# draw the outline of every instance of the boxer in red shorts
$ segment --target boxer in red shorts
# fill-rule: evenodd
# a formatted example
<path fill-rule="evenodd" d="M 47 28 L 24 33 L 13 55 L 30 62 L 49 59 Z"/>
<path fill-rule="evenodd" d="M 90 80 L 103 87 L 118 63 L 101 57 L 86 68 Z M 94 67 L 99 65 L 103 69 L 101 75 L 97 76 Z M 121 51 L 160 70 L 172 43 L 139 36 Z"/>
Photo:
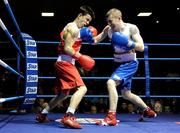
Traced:
<path fill-rule="evenodd" d="M 75 90 L 70 100 L 70 103 L 68 108 L 64 116 L 61 120 L 61 123 L 68 127 L 73 128 L 79 129 L 83 127 L 76 121 L 76 117 L 74 115 L 75 111 L 81 100 L 87 91 L 87 89 L 75 65 L 75 61 L 77 61 L 82 67 L 84 69 L 88 71 L 92 69 L 95 65 L 95 61 L 90 57 L 86 55 L 84 55 L 80 53 L 80 49 L 82 44 L 82 40 L 90 43 L 94 43 L 94 41 L 93 37 L 97 35 L 97 30 L 93 27 L 92 26 L 86 27 L 95 17 L 93 10 L 90 7 L 86 6 L 81 6 L 80 8 L 80 12 L 73 22 L 68 23 L 64 28 L 62 32 L 60 33 L 61 43 L 58 47 L 58 53 L 59 55 L 57 60 L 55 64 L 56 80 L 57 82 L 55 91 L 57 92 L 57 96 L 50 101 L 48 105 L 41 112 L 36 115 L 36 120 L 41 123 L 46 122 L 48 121 L 47 114 L 55 107 L 56 107 L 59 102 L 61 102 L 66 99 L 69 94 L 71 90 Z"/>

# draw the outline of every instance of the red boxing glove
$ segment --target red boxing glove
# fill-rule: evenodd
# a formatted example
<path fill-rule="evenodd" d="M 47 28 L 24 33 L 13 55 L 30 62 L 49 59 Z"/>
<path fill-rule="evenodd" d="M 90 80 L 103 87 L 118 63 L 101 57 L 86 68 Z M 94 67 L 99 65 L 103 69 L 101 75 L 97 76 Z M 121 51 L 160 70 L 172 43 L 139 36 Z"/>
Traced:
<path fill-rule="evenodd" d="M 91 56 L 86 55 L 82 55 L 77 59 L 79 60 L 77 60 L 82 67 L 84 69 L 88 71 L 92 69 L 93 68 L 95 64 L 95 60 L 90 57 Z"/>
<path fill-rule="evenodd" d="M 72 57 L 75 57 L 76 61 L 77 60 L 84 70 L 88 71 L 92 69 L 93 68 L 95 64 L 95 60 L 91 58 L 91 57 L 87 55 L 83 55 L 79 53 L 74 53 L 76 54 Z"/>
<path fill-rule="evenodd" d="M 92 32 L 93 36 L 93 37 L 97 36 L 98 33 L 96 28 L 92 26 L 88 26 L 89 30 Z"/>

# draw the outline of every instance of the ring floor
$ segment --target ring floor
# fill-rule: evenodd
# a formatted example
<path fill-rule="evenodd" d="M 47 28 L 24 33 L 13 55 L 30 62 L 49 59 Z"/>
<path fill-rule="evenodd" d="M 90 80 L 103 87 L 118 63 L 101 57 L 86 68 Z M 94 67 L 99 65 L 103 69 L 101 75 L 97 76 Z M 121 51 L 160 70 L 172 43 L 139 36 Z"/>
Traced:
<path fill-rule="evenodd" d="M 82 124 L 84 128 L 80 129 L 72 129 L 64 127 L 64 126 L 57 122 L 53 122 L 40 124 L 35 122 L 34 117 L 35 119 L 35 114 L 25 114 L 21 115 L 7 114 L 0 114 L 0 133 L 61 133 L 70 133 L 74 132 L 83 133 L 131 133 L 180 133 L 180 114 L 161 114 L 156 117 L 157 118 L 150 118 L 152 119 L 147 118 L 142 122 L 138 122 L 139 115 L 131 114 L 118 114 L 117 117 L 120 121 L 120 123 L 116 126 L 100 126 L 93 124 Z M 79 118 L 103 118 L 105 114 L 77 114 L 75 115 Z M 60 118 L 64 115 L 62 114 L 50 114 L 49 117 L 50 118 L 55 120 Z"/>

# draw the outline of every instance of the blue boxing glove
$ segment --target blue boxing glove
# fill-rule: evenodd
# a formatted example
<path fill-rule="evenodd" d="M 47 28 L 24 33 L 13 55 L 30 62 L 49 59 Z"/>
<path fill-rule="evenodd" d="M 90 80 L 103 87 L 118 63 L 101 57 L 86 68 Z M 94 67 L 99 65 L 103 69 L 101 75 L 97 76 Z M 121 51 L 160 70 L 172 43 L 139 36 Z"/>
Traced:
<path fill-rule="evenodd" d="M 97 31 L 94 27 L 90 26 L 88 27 L 83 27 L 80 31 L 80 38 L 84 41 L 91 43 L 94 43 L 94 38 L 93 37 L 97 35 Z"/>
<path fill-rule="evenodd" d="M 112 34 L 112 38 L 111 41 L 112 45 L 113 45 L 126 48 L 127 50 L 131 50 L 135 48 L 135 42 L 129 40 L 127 36 L 119 32 L 115 32 Z"/>

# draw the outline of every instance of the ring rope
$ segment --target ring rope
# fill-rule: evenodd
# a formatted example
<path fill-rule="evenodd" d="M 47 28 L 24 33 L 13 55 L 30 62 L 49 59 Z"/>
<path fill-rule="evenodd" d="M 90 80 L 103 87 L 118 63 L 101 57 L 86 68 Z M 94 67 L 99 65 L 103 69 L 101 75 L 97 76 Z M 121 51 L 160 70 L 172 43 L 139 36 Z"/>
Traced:
<path fill-rule="evenodd" d="M 154 80 L 180 80 L 180 77 L 149 77 L 149 79 Z M 109 79 L 109 77 L 81 77 L 84 79 Z M 54 79 L 57 77 L 51 76 L 40 76 L 37 78 L 42 79 Z M 133 77 L 133 79 L 138 80 L 146 79 L 146 77 Z"/>
<path fill-rule="evenodd" d="M 17 23 L 17 22 L 11 8 L 9 4 L 8 0 L 4 0 L 4 3 L 9 14 L 14 24 L 18 34 L 21 38 L 22 40 L 23 38 L 21 34 L 21 31 L 18 24 Z"/>
<path fill-rule="evenodd" d="M 173 44 L 167 43 L 168 44 L 162 43 L 143 43 L 147 46 L 180 46 L 180 44 L 176 44 L 172 43 Z M 37 44 L 44 45 L 49 44 L 53 44 L 57 45 L 58 43 L 58 45 L 62 42 L 56 41 L 36 41 Z M 100 43 L 97 44 L 101 45 L 112 45 L 110 43 L 100 42 Z M 91 44 L 84 42 L 83 41 L 83 46 L 84 44 L 87 45 L 91 45 Z"/>
<path fill-rule="evenodd" d="M 152 95 L 149 97 L 154 98 L 180 98 L 180 95 Z M 101 98 L 107 98 L 110 96 L 106 95 L 86 95 L 83 97 L 88 98 L 92 98 L 96 97 Z M 37 95 L 37 98 L 52 98 L 56 96 L 57 95 Z M 147 98 L 147 96 L 145 95 L 138 95 L 143 98 Z M 118 97 L 123 97 L 120 95 L 118 95 Z M 73 96 L 71 95 L 67 96 L 69 97 Z"/>
<path fill-rule="evenodd" d="M 2 20 L 0 18 L 0 25 L 3 30 L 13 45 L 16 49 L 21 55 L 23 57 L 25 57 L 21 50 L 19 48 L 15 41 L 9 32 L 7 28 L 4 24 Z"/>
<path fill-rule="evenodd" d="M 8 0 L 4 0 L 6 7 L 11 18 L 12 19 L 16 29 L 19 37 L 24 41 L 25 45 L 25 55 L 22 53 L 12 36 L 10 34 L 8 30 L 1 19 L 0 20 L 0 25 L 3 30 L 6 34 L 17 50 L 21 55 L 21 56 L 25 58 L 25 65 L 26 63 L 25 70 L 25 84 L 24 95 L 23 97 L 19 96 L 22 98 L 24 98 L 22 104 L 20 108 L 31 108 L 35 101 L 37 93 L 38 74 L 37 56 L 37 52 L 36 43 L 32 38 L 32 37 L 25 33 L 21 33 L 20 29 L 14 16 L 10 6 L 8 2 Z M 2 65 L 8 69 L 16 73 L 17 72 L 12 70 L 15 70 L 10 68 L 12 67 L 10 67 L 2 61 L 1 60 L 1 65 Z M 19 72 L 20 70 L 20 57 L 18 53 L 17 58 L 17 68 Z M 0 100 L 4 101 L 13 100 L 20 97 L 12 97 L 10 98 L 6 98 Z M 19 77 L 18 78 L 19 80 Z"/>
<path fill-rule="evenodd" d="M 166 60 L 173 61 L 179 61 L 180 59 L 180 58 L 136 58 L 139 60 L 145 60 L 143 61 L 149 60 L 153 60 L 166 61 Z M 37 59 L 42 60 L 53 60 L 51 59 L 56 60 L 57 60 L 58 57 L 37 57 Z M 93 59 L 98 60 L 114 60 L 114 58 L 100 58 L 96 57 L 98 58 L 94 57 L 93 58 Z"/>
<path fill-rule="evenodd" d="M 4 98 L 0 98 L 0 103 L 1 103 L 14 100 L 24 98 L 24 96 L 18 96 L 14 97 Z"/>
<path fill-rule="evenodd" d="M 152 60 L 161 60 L 163 61 L 168 60 L 172 61 L 176 60 L 176 61 L 180 60 L 180 58 L 149 58 L 148 53 L 149 53 L 148 50 L 148 46 L 180 46 L 180 44 L 155 44 L 155 43 L 153 44 L 145 43 L 145 45 L 144 58 L 136 58 L 139 60 L 143 60 L 145 63 L 145 77 L 133 77 L 133 79 L 145 79 L 146 81 L 146 89 L 145 93 L 146 92 L 145 96 L 141 96 L 144 97 L 163 97 L 161 98 L 166 97 L 166 98 L 169 97 L 175 97 L 180 98 L 180 96 L 166 96 L 168 95 L 164 96 L 159 95 L 155 96 L 157 95 L 150 95 L 150 80 L 161 80 L 172 79 L 170 80 L 176 79 L 180 79 L 180 77 L 152 77 L 150 76 L 149 67 L 149 61 Z M 109 79 L 109 77 L 81 77 L 84 79 Z M 40 61 L 41 59 L 44 60 L 57 59 L 57 57 L 37 57 Z M 55 79 L 55 77 L 41 76 L 39 76 L 39 79 Z M 96 60 L 114 60 L 114 58 L 93 58 Z M 36 41 L 37 43 L 38 44 L 42 43 L 41 44 L 45 43 L 47 44 L 50 42 Z M 52 41 L 49 43 L 54 44 L 58 44 L 61 42 L 57 42 L 53 43 Z M 101 43 L 103 46 L 103 44 L 108 45 L 110 45 L 110 43 Z M 94 97 L 96 97 L 96 95 L 91 96 Z M 82 43 L 85 44 L 89 44 L 87 43 Z M 103 95 L 98 96 L 100 97 Z M 105 97 L 107 96 L 106 94 Z"/>
<path fill-rule="evenodd" d="M 21 77 L 22 78 L 24 78 L 24 76 L 19 73 L 7 64 L 3 61 L 0 59 L 0 65 L 7 69 L 8 70 Z"/>

